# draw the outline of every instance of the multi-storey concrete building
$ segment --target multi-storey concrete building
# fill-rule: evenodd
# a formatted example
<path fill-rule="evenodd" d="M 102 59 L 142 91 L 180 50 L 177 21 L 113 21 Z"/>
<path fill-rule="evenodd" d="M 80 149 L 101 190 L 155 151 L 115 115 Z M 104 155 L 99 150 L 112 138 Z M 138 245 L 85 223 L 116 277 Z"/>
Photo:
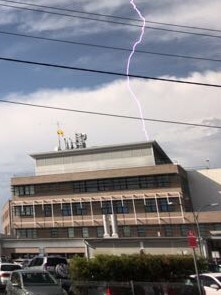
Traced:
<path fill-rule="evenodd" d="M 5 206 L 2 214 L 4 234 L 14 237 L 3 242 L 2 249 L 9 255 L 17 255 L 34 254 L 39 252 L 52 253 L 62 253 L 67 255 L 82 254 L 92 246 L 102 253 L 109 251 L 113 247 L 121 249 L 117 252 L 133 252 L 135 248 L 143 249 L 151 253 L 188 253 L 187 232 L 196 228 L 196 222 L 189 191 L 187 173 L 181 166 L 174 164 L 155 141 L 138 143 L 86 148 L 72 148 L 45 153 L 34 154 L 30 155 L 36 162 L 34 176 L 13 177 L 11 181 L 12 197 Z M 211 214 L 207 212 L 209 224 L 205 231 L 209 233 L 211 229 L 215 229 L 219 212 Z"/>

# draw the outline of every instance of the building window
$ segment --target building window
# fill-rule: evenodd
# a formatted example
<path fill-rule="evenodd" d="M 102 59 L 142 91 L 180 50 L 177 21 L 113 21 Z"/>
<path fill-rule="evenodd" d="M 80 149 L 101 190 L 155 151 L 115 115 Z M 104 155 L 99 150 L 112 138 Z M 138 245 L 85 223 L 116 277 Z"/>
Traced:
<path fill-rule="evenodd" d="M 74 238 L 75 236 L 75 231 L 73 227 L 69 228 L 68 229 L 68 238 Z"/>
<path fill-rule="evenodd" d="M 187 225 L 185 224 L 181 224 L 180 227 L 180 232 L 181 236 L 187 236 L 189 229 Z"/>
<path fill-rule="evenodd" d="M 157 187 L 168 187 L 169 185 L 169 179 L 168 175 L 158 175 L 156 178 L 156 183 Z"/>
<path fill-rule="evenodd" d="M 98 190 L 97 180 L 90 180 L 86 181 L 86 187 L 85 187 L 87 192 L 97 192 Z"/>
<path fill-rule="evenodd" d="M 176 176 L 175 174 L 168 174 L 166 175 L 141 176 L 132 177 L 128 177 L 110 178 L 104 179 L 79 181 L 73 182 L 73 189 L 75 193 L 95 192 L 113 191 L 122 190 L 128 190 L 148 188 L 169 187 Z"/>
<path fill-rule="evenodd" d="M 68 204 L 62 204 L 62 210 L 61 208 L 62 216 L 71 216 L 71 206 L 68 202 Z"/>
<path fill-rule="evenodd" d="M 57 238 L 59 234 L 58 228 L 51 228 L 51 238 Z"/>
<path fill-rule="evenodd" d="M 146 237 L 146 230 L 145 226 L 141 225 L 137 226 L 137 231 L 138 237 Z"/>
<path fill-rule="evenodd" d="M 105 214 L 103 215 L 108 214 L 112 214 L 112 208 L 111 201 L 103 201 L 102 204 L 101 211 L 102 209 L 102 214 Z"/>
<path fill-rule="evenodd" d="M 118 214 L 122 214 L 129 213 L 128 205 L 127 201 L 113 201 L 114 213 Z"/>
<path fill-rule="evenodd" d="M 207 236 L 209 232 L 208 229 L 207 225 L 205 224 L 199 224 L 200 232 L 201 236 L 203 237 Z"/>
<path fill-rule="evenodd" d="M 123 236 L 126 237 L 131 237 L 131 230 L 130 226 L 123 226 L 122 231 L 123 229 Z"/>
<path fill-rule="evenodd" d="M 24 206 L 18 206 L 14 207 L 14 215 L 17 216 L 33 216 L 33 206 L 29 206 L 28 205 Z"/>
<path fill-rule="evenodd" d="M 103 238 L 104 232 L 104 231 L 103 227 L 99 227 L 95 228 L 97 229 L 97 237 L 99 238 Z"/>
<path fill-rule="evenodd" d="M 87 227 L 83 227 L 82 230 L 82 237 L 84 238 L 88 238 L 89 236 L 89 229 Z"/>
<path fill-rule="evenodd" d="M 127 178 L 127 189 L 137 189 L 141 188 L 139 186 L 139 178 L 137 177 L 131 177 Z"/>
<path fill-rule="evenodd" d="M 149 212 L 149 213 L 153 212 L 157 212 L 156 201 L 155 199 L 146 199 L 145 202 L 144 209 L 145 207 L 145 212 Z"/>
<path fill-rule="evenodd" d="M 169 237 L 173 236 L 173 230 L 171 225 L 165 225 L 164 228 L 165 236 L 169 236 Z"/>
<path fill-rule="evenodd" d="M 111 191 L 115 190 L 114 185 L 114 179 L 101 179 L 99 180 L 98 181 L 98 191 Z"/>
<path fill-rule="evenodd" d="M 150 176 L 148 177 L 147 178 L 147 183 L 146 188 L 152 188 L 156 187 L 156 177 Z"/>
<path fill-rule="evenodd" d="M 115 178 L 114 180 L 113 178 L 114 189 L 117 190 L 123 190 L 127 189 L 126 181 L 125 178 Z"/>
<path fill-rule="evenodd" d="M 215 223 L 214 226 L 214 230 L 217 231 L 221 231 L 221 223 Z"/>
<path fill-rule="evenodd" d="M 36 229 L 16 229 L 16 234 L 17 238 L 37 238 L 37 233 Z"/>
<path fill-rule="evenodd" d="M 13 188 L 13 192 L 15 196 L 20 196 L 27 195 L 25 196 L 30 195 L 34 195 L 35 193 L 34 185 L 28 185 L 24 186 L 14 186 Z"/>
<path fill-rule="evenodd" d="M 50 204 L 46 204 L 46 206 L 45 204 L 43 208 L 44 212 L 44 216 L 47 217 L 51 217 L 52 215 L 52 205 Z"/>
<path fill-rule="evenodd" d="M 78 203 L 73 203 L 72 207 L 73 209 L 73 215 L 87 215 L 86 204 L 84 203 L 80 203 L 80 202 Z"/>
<path fill-rule="evenodd" d="M 78 181 L 73 183 L 73 188 L 74 192 L 78 193 L 82 193 L 86 191 L 85 186 L 85 182 L 83 181 Z"/>
<path fill-rule="evenodd" d="M 158 202 L 159 212 L 171 212 L 173 210 L 173 206 L 169 204 L 169 200 L 166 198 L 160 198 L 156 201 Z"/>

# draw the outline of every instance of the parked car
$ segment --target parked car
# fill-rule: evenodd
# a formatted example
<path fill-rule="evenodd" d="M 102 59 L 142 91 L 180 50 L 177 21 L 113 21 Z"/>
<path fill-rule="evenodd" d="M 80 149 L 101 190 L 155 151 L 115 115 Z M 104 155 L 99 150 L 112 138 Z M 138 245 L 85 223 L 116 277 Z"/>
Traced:
<path fill-rule="evenodd" d="M 31 270 L 40 270 L 44 271 L 45 270 L 50 272 L 56 279 L 60 281 L 64 289 L 68 292 L 69 288 L 70 288 L 71 282 L 69 278 L 68 265 L 67 259 L 65 257 L 59 256 L 44 256 L 41 255 L 34 257 L 30 262 L 27 268 Z"/>
<path fill-rule="evenodd" d="M 56 278 L 64 278 L 68 277 L 68 263 L 66 258 L 65 257 L 57 256 L 39 256 L 41 255 L 34 257 L 30 262 L 28 266 L 29 269 L 38 270 L 46 270 L 53 274 Z"/>
<path fill-rule="evenodd" d="M 28 266 L 31 260 L 32 259 L 26 259 L 20 258 L 22 259 L 17 259 L 13 260 L 13 263 L 16 264 L 20 265 L 23 269 L 24 268 Z"/>
<path fill-rule="evenodd" d="M 11 263 L 0 263 L 0 288 L 4 288 L 6 284 L 9 279 L 11 272 L 18 269 L 21 269 L 21 267 L 22 266 Z"/>
<path fill-rule="evenodd" d="M 199 277 L 200 283 L 203 287 L 206 295 L 212 295 L 216 294 L 217 295 L 221 295 L 221 273 L 219 272 L 215 273 L 205 273 L 199 274 Z M 196 275 L 192 275 L 191 277 L 196 278 Z"/>
<path fill-rule="evenodd" d="M 221 274 L 221 265 L 219 264 L 213 263 L 209 263 L 208 266 L 208 270 L 211 272 L 220 272 Z"/>
<path fill-rule="evenodd" d="M 199 287 L 197 281 L 196 276 L 190 276 L 185 280 L 183 285 L 180 288 L 179 293 L 175 293 L 175 294 L 184 295 L 206 295 L 204 288 L 201 283 Z M 199 289 L 200 287 L 200 291 L 199 293 Z"/>
<path fill-rule="evenodd" d="M 67 293 L 53 276 L 49 272 L 40 270 L 30 270 L 28 268 L 24 269 L 18 270 L 12 272 L 10 278 L 7 283 L 5 291 L 5 295 L 25 295 L 29 294 L 36 295 L 40 294 L 43 295 L 67 295 Z"/>

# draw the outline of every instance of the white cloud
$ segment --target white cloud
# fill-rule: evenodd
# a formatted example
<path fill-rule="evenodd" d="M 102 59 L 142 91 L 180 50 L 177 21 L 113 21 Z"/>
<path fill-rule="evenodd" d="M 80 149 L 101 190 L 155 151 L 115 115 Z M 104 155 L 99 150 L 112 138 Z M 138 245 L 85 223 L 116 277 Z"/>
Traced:
<path fill-rule="evenodd" d="M 1 155 L 0 164 L 3 170 L 11 176 L 15 173 L 22 173 L 33 169 L 34 163 L 27 155 L 31 153 L 53 150 L 58 143 L 56 131 L 58 121 L 67 136 L 74 136 L 74 132 L 84 132 L 88 134 L 88 146 L 140 141 L 145 140 L 140 121 L 125 119 L 52 110 L 1 103 L 0 112 L 0 124 L 5 127 L 1 129 L 1 145 L 0 149 Z M 179 84 L 138 80 L 133 79 L 130 84 L 141 102 L 146 118 L 197 123 L 220 124 L 221 120 L 221 110 L 220 89 Z M 136 105 L 129 93 L 125 80 L 120 80 L 100 87 L 94 90 L 86 89 L 80 91 L 76 89 L 69 89 L 55 90 L 45 89 L 26 95 L 13 93 L 3 99 L 23 101 L 35 104 L 66 108 L 85 111 L 100 112 L 122 115 L 139 116 Z M 201 128 L 150 122 L 146 122 L 146 126 L 151 139 L 159 142 L 171 158 L 178 161 L 182 165 L 190 167 L 204 165 L 207 158 L 211 159 L 211 164 L 215 166 L 221 166 L 221 159 L 219 151 L 220 141 L 220 131 L 216 129 Z M 217 83 L 220 81 L 221 73 L 210 72 L 203 74 L 194 74 L 187 80 L 196 79 L 200 81 Z M 1 203 L 10 196 L 4 196 L 5 188 L 1 187 Z"/>
<path fill-rule="evenodd" d="M 35 13 L 30 11 L 14 10 L 6 7 L 1 14 L 1 23 L 6 23 L 17 24 L 21 32 L 53 32 L 59 34 L 58 30 L 67 30 L 63 33 L 75 36 L 85 34 L 96 34 L 99 32 L 104 32 L 124 30 L 125 31 L 138 30 L 135 27 L 106 24 L 102 22 L 91 22 L 84 19 L 73 18 L 66 16 L 49 14 Z M 147 20 L 165 23 L 170 23 L 180 25 L 188 25 L 200 27 L 204 27 L 214 29 L 219 29 L 220 25 L 220 18 L 218 12 L 221 8 L 221 4 L 219 0 L 214 0 L 212 4 L 205 0 L 191 1 L 193 0 L 183 1 L 162 1 L 155 4 L 147 4 L 145 0 L 140 1 L 133 1 Z M 73 2 L 69 0 L 56 0 L 52 5 L 51 1 L 39 1 L 38 5 L 57 7 L 92 13 L 126 17 L 135 18 L 139 18 L 129 1 L 117 0 L 113 1 L 105 0 L 97 0 L 96 2 L 85 0 L 73 5 Z M 188 36 L 184 34 L 179 35 L 165 31 L 158 34 L 158 31 L 150 30 L 146 29 L 149 35 L 149 39 L 153 37 L 163 40 L 173 39 L 178 37 L 182 38 Z M 98 16 L 88 15 L 73 13 L 75 15 L 83 17 L 91 17 L 98 18 Z M 71 12 L 66 12 L 62 10 L 53 10 L 51 11 L 66 14 L 72 14 Z M 28 6 L 28 8 L 38 9 L 38 7 L 34 7 Z M 36 4 L 36 1 L 28 1 L 31 3 Z M 170 27 L 176 30 L 176 27 Z M 121 20 L 115 20 L 121 22 Z M 113 21 L 114 19 L 109 19 Z M 153 24 L 152 26 L 157 26 Z"/>

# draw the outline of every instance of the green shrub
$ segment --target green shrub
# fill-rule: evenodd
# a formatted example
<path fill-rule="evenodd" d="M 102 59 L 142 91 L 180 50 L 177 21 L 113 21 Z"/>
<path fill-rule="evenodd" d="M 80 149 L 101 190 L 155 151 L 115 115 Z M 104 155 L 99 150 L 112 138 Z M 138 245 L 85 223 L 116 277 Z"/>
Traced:
<path fill-rule="evenodd" d="M 178 281 L 191 274 L 195 273 L 193 257 L 191 255 L 187 256 L 179 255 L 157 255 L 143 254 L 125 255 L 118 256 L 112 255 L 98 255 L 88 261 L 85 257 L 76 257 L 71 260 L 70 265 L 70 271 L 72 280 L 82 281 L 131 281 L 129 280 L 138 281 L 160 282 L 165 281 Z M 206 271 L 206 260 L 202 258 L 198 258 L 197 261 L 199 272 Z"/>

